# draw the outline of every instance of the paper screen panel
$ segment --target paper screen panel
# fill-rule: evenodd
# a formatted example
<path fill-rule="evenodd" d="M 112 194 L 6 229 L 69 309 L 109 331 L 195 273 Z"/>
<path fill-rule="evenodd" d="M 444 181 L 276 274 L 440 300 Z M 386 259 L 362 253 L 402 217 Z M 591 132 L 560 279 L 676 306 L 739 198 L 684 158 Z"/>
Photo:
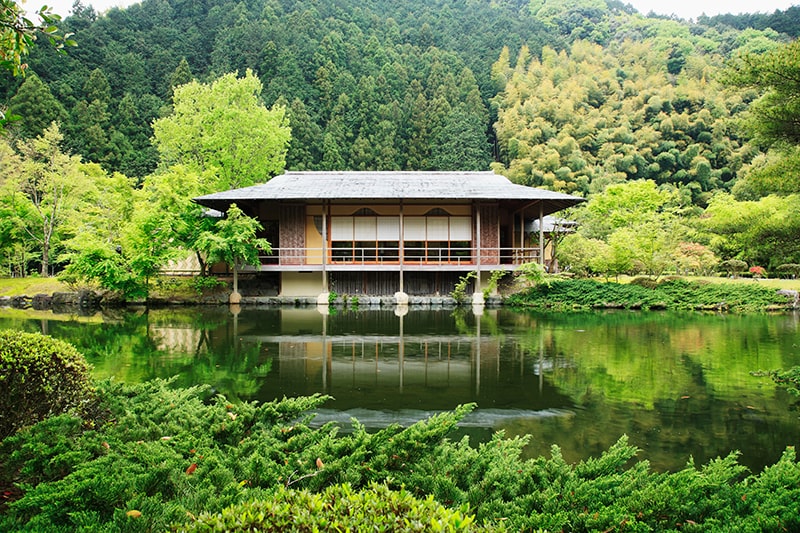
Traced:
<path fill-rule="evenodd" d="M 399 217 L 379 217 L 377 220 L 377 240 L 382 241 L 399 241 Z"/>
<path fill-rule="evenodd" d="M 353 217 L 332 217 L 331 222 L 331 240 L 336 241 L 352 241 L 354 236 L 353 223 Z"/>

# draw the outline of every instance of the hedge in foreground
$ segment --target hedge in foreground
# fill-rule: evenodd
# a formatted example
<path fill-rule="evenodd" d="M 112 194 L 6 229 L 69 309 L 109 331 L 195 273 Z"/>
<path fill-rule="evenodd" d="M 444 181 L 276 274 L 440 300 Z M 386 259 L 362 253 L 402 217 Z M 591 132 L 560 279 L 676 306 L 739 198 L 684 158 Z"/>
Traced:
<path fill-rule="evenodd" d="M 432 497 L 417 499 L 406 490 L 394 491 L 381 484 L 373 484 L 361 491 L 355 491 L 349 484 L 331 486 L 317 494 L 304 490 L 290 490 L 281 486 L 266 500 L 246 502 L 224 509 L 221 513 L 213 514 L 205 513 L 186 526 L 177 528 L 180 532 L 195 533 L 216 532 L 234 533 L 255 531 L 280 533 L 331 531 L 389 531 L 397 533 L 414 532 L 465 532 L 486 530 L 473 525 L 474 518 L 465 514 L 466 509 L 451 510 L 434 501 Z"/>
<path fill-rule="evenodd" d="M 454 512 L 441 511 L 451 525 L 513 531 L 545 529 L 551 531 L 800 531 L 800 470 L 793 449 L 788 449 L 775 465 L 749 476 L 734 454 L 699 467 L 691 463 L 677 473 L 653 473 L 647 461 L 636 461 L 637 450 L 624 438 L 599 457 L 568 465 L 554 446 L 550 458 L 521 459 L 527 438 L 506 439 L 500 434 L 476 448 L 465 438 L 455 443 L 447 438 L 472 405 L 440 414 L 406 428 L 392 426 L 370 434 L 356 422 L 351 433 L 341 434 L 333 424 L 311 429 L 307 412 L 320 406 L 327 397 L 287 399 L 263 404 L 234 404 L 202 387 L 174 389 L 161 380 L 130 387 L 105 383 L 98 387 L 107 407 L 107 417 L 91 422 L 66 415 L 53 417 L 6 439 L 0 446 L 0 479 L 13 479 L 22 494 L 0 513 L 0 531 L 168 531 L 225 524 L 245 512 L 268 528 L 281 524 L 284 516 L 303 515 L 307 505 L 348 489 L 353 495 L 346 507 L 365 501 L 364 512 L 395 509 L 411 521 L 431 497 Z M 277 515 L 267 514 L 274 498 L 286 498 Z M 409 494 L 423 503 L 411 501 L 406 512 L 391 502 L 406 501 Z M 384 487 L 371 499 L 376 483 Z"/>
<path fill-rule="evenodd" d="M 84 357 L 71 345 L 63 341 L 39 334 L 7 330 L 0 332 L 0 440 L 23 426 L 32 424 L 51 416 L 67 412 L 84 404 L 91 396 L 93 386 L 89 366 Z"/>

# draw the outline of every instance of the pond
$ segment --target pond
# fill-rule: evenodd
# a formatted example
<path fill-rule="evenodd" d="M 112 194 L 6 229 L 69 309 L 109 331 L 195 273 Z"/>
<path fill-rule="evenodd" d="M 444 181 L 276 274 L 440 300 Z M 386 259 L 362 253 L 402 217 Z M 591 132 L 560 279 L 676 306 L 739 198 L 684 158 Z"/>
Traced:
<path fill-rule="evenodd" d="M 95 376 L 131 383 L 176 376 L 176 385 L 208 384 L 231 399 L 269 401 L 281 397 L 322 393 L 334 397 L 317 413 L 316 424 L 334 420 L 349 428 L 353 417 L 372 429 L 396 422 L 406 425 L 434 413 L 474 401 L 479 407 L 463 421 L 461 431 L 480 443 L 501 429 L 507 436 L 530 435 L 526 456 L 548 455 L 554 443 L 570 463 L 602 453 L 624 433 L 656 470 L 676 471 L 693 458 L 697 465 L 738 449 L 741 462 L 755 472 L 776 461 L 786 446 L 800 445 L 797 399 L 775 386 L 768 377 L 753 377 L 752 371 L 782 369 L 800 364 L 800 315 L 750 315 L 652 312 L 526 313 L 502 309 L 475 314 L 470 310 L 334 310 L 326 315 L 314 308 L 242 308 L 234 313 L 227 307 L 181 307 L 177 308 L 104 310 L 90 316 L 60 315 L 44 311 L 0 309 L 0 328 L 43 332 L 72 342 L 93 363 Z"/>

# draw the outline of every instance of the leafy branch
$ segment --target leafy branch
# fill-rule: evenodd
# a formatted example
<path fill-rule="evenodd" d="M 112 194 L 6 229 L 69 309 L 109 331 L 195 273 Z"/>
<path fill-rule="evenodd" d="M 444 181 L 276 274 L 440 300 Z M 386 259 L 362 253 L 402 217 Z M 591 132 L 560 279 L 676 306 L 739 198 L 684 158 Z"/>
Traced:
<path fill-rule="evenodd" d="M 38 36 L 45 36 L 49 42 L 56 50 L 61 51 L 68 46 L 75 46 L 78 44 L 72 39 L 73 33 L 60 34 L 57 25 L 61 20 L 61 16 L 53 12 L 51 7 L 44 5 L 34 13 L 39 19 L 38 24 L 27 17 L 21 5 L 12 0 L 0 0 L 0 68 L 11 71 L 15 76 L 23 76 L 28 65 L 22 60 L 29 52 Z"/>

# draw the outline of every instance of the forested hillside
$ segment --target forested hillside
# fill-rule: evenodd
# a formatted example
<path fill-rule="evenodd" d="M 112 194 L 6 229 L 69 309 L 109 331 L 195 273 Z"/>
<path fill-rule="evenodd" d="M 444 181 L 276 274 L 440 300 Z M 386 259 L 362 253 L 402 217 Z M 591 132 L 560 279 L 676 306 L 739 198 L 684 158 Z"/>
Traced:
<path fill-rule="evenodd" d="M 202 264 L 208 256 L 197 239 L 212 229 L 190 197 L 269 178 L 282 170 L 483 170 L 491 168 L 517 182 L 587 196 L 586 208 L 566 214 L 582 224 L 564 257 L 576 271 L 615 273 L 707 272 L 722 259 L 772 267 L 800 264 L 800 248 L 795 242 L 800 223 L 800 143 L 795 137 L 767 132 L 777 112 L 791 124 L 800 87 L 775 74 L 799 72 L 797 7 L 767 16 L 702 17 L 698 22 L 646 16 L 616 0 L 150 0 L 100 15 L 77 1 L 59 29 L 79 43 L 63 55 L 40 41 L 27 59 L 26 77 L 7 76 L 0 81 L 0 101 L 7 102 L 5 134 L 0 143 L 0 256 L 4 271 L 21 276 L 36 269 L 45 275 L 72 267 L 80 278 L 105 277 L 105 285 L 139 288 L 171 258 L 194 251 Z M 636 229 L 620 212 L 647 225 Z M 254 124 L 254 116 L 270 117 L 268 122 Z M 247 169 L 231 163 L 248 160 Z"/>
<path fill-rule="evenodd" d="M 280 101 L 290 109 L 294 139 L 288 161 L 289 168 L 359 169 L 442 168 L 456 163 L 468 169 L 487 168 L 491 154 L 486 133 L 490 127 L 488 69 L 504 44 L 516 48 L 527 41 L 537 50 L 543 42 L 560 42 L 558 35 L 533 17 L 518 16 L 523 3 L 493 6 L 486 2 L 456 5 L 450 2 L 336 1 L 212 1 L 146 0 L 125 10 L 114 9 L 102 17 L 78 4 L 75 15 L 65 20 L 65 31 L 73 31 L 80 46 L 64 58 L 41 46 L 30 64 L 55 99 L 51 101 L 43 87 L 29 88 L 44 95 L 11 98 L 11 110 L 24 117 L 20 126 L 27 135 L 38 134 L 51 117 L 64 120 L 67 146 L 83 157 L 139 178 L 154 170 L 158 156 L 149 144 L 151 120 L 168 112 L 171 87 L 195 77 L 203 82 L 226 73 L 251 69 L 264 83 L 263 97 L 268 106 Z M 453 159 L 447 148 L 451 142 L 473 146 L 473 160 Z M 28 103 L 45 99 L 49 108 L 35 111 Z M 14 86 L 6 88 L 8 96 L 16 92 Z M 26 122 L 36 114 L 36 126 Z M 25 84 L 36 85 L 32 77 Z"/>
<path fill-rule="evenodd" d="M 743 30 L 750 28 L 759 30 L 769 28 L 795 38 L 800 36 L 800 6 L 795 5 L 783 11 L 777 10 L 771 14 L 763 13 L 741 14 L 736 15 L 730 14 L 718 15 L 710 17 L 704 16 L 698 17 L 698 23 L 709 25 L 725 25 L 736 29 Z"/>
<path fill-rule="evenodd" d="M 703 133 L 717 132 L 712 158 L 692 164 L 694 148 L 655 146 L 624 152 L 613 170 L 631 177 L 655 177 L 675 169 L 677 182 L 698 181 L 703 191 L 730 180 L 746 157 L 734 135 L 719 122 L 742 108 L 747 98 L 712 95 L 714 72 L 725 58 L 742 48 L 767 48 L 782 37 L 772 30 L 739 32 L 718 24 L 714 27 L 643 17 L 621 3 L 587 0 L 573 2 L 378 0 L 367 1 L 233 0 L 146 0 L 125 10 L 113 9 L 103 16 L 77 2 L 64 26 L 80 44 L 65 57 L 44 46 L 37 47 L 29 65 L 36 76 L 5 83 L 12 113 L 22 116 L 17 133 L 29 137 L 39 135 L 53 119 L 61 120 L 67 149 L 110 170 L 141 178 L 154 170 L 159 158 L 150 141 L 152 120 L 169 112 L 171 88 L 194 78 L 203 81 L 249 68 L 263 81 L 265 104 L 283 103 L 289 108 L 293 138 L 286 165 L 292 169 L 483 169 L 497 156 L 526 182 L 587 191 L 586 182 L 598 173 L 591 166 L 606 133 L 596 135 L 595 147 L 581 146 L 583 161 L 554 163 L 550 152 L 540 168 L 530 154 L 516 151 L 516 133 L 509 131 L 516 96 L 496 94 L 505 88 L 502 59 L 525 54 L 515 63 L 518 70 L 539 59 L 544 45 L 561 72 L 542 73 L 558 85 L 558 98 L 571 98 L 574 109 L 587 104 L 609 123 L 605 128 L 623 139 L 645 125 L 668 128 L 671 114 L 679 115 L 672 131 L 680 131 L 685 118 L 693 130 L 685 133 L 701 153 L 712 146 Z M 575 76 L 596 77 L 600 83 L 591 95 L 567 94 L 559 83 L 582 84 Z M 493 122 L 500 113 L 501 151 L 494 149 Z M 596 126 L 594 119 L 576 125 L 585 116 L 568 119 L 577 128 Z M 592 53 L 572 57 L 574 46 Z M 690 161 L 670 162 L 666 152 Z M 550 125 L 559 129 L 564 123 L 553 116 Z M 519 172 L 532 162 L 538 170 Z M 553 137 L 545 132 L 540 140 L 545 144 Z M 546 88 L 532 96 L 545 99 Z M 518 139 L 530 144 L 535 138 Z"/>

